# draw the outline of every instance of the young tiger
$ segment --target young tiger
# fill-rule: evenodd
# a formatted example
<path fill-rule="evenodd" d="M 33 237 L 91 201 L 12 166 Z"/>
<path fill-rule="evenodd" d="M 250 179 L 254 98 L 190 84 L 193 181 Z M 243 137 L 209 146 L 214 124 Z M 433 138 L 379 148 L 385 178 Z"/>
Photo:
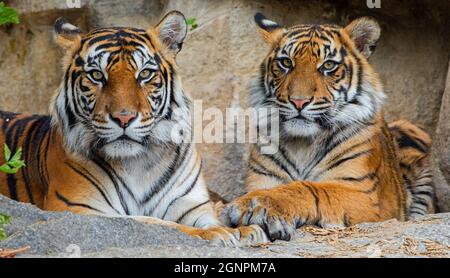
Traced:
<path fill-rule="evenodd" d="M 274 154 L 267 154 L 262 151 L 261 145 L 255 144 L 251 147 L 246 182 L 248 193 L 226 206 L 222 212 L 222 218 L 229 226 L 256 224 L 264 228 L 271 240 L 280 239 L 289 240 L 295 229 L 306 224 L 313 224 L 323 227 L 339 227 L 394 218 L 403 220 L 433 211 L 433 190 L 429 163 L 431 138 L 419 128 L 405 121 L 393 123 L 389 127 L 383 119 L 382 107 L 385 96 L 378 77 L 368 60 L 380 35 L 380 27 L 375 20 L 367 18 L 357 19 L 344 28 L 331 25 L 302 25 L 285 28 L 257 13 L 255 20 L 264 39 L 270 45 L 271 49 L 261 67 L 260 76 L 252 86 L 250 100 L 252 106 L 258 108 L 277 108 L 279 113 L 271 116 L 272 124 L 279 124 L 280 138 L 278 151 Z"/>
<path fill-rule="evenodd" d="M 201 172 L 202 164 L 193 144 L 173 139 L 178 134 L 188 137 L 191 133 L 191 103 L 183 88 L 176 69 L 175 56 L 180 50 L 187 31 L 185 19 L 181 13 L 173 10 L 158 25 L 148 30 L 133 28 L 100 28 L 84 34 L 75 26 L 59 18 L 55 25 L 56 42 L 65 50 L 64 68 L 65 74 L 60 87 L 51 104 L 51 116 L 14 114 L 7 112 L 0 112 L 0 145 L 7 144 L 14 152 L 21 145 L 26 165 L 16 175 L 0 173 L 0 192 L 13 199 L 32 203 L 45 210 L 62 211 L 110 216 L 131 217 L 145 222 L 175 226 L 190 235 L 229 245 L 238 245 L 260 243 L 267 240 L 264 232 L 257 226 L 230 229 L 221 225 L 214 212 Z"/>

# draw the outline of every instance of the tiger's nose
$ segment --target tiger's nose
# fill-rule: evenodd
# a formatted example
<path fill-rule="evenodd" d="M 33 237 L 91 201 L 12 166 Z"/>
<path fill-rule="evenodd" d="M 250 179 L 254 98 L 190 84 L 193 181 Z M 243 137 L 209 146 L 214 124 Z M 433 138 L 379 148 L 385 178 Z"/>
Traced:
<path fill-rule="evenodd" d="M 291 98 L 290 100 L 298 110 L 302 110 L 307 104 L 311 102 L 311 99 L 303 98 Z"/>
<path fill-rule="evenodd" d="M 129 112 L 125 110 L 120 111 L 122 112 L 115 112 L 111 114 L 111 117 L 113 121 L 117 123 L 120 127 L 125 128 L 129 126 L 133 121 L 135 118 L 136 120 L 137 113 L 133 112 Z"/>

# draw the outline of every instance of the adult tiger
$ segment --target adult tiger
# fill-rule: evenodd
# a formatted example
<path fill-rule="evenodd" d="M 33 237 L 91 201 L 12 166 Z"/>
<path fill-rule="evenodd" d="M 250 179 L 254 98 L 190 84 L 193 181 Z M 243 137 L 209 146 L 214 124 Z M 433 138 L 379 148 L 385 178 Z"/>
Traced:
<path fill-rule="evenodd" d="M 271 239 L 282 239 L 289 240 L 294 230 L 304 224 L 314 224 L 324 227 L 347 226 L 362 222 L 379 221 L 392 218 L 404 220 L 433 210 L 433 189 L 429 167 L 430 138 L 423 130 L 407 122 L 397 122 L 388 127 L 383 118 L 382 106 L 385 95 L 377 75 L 367 60 L 371 54 L 380 35 L 380 27 L 375 20 L 368 18 L 357 19 L 344 28 L 331 25 L 302 25 L 285 28 L 257 13 L 255 20 L 265 41 L 272 47 L 262 65 L 260 75 L 251 88 L 250 103 L 255 108 L 277 108 L 280 114 L 273 114 L 270 121 L 263 115 L 259 122 L 263 125 L 267 122 L 280 125 L 280 137 L 279 148 L 275 154 L 263 153 L 261 144 L 254 144 L 251 148 L 246 183 L 249 193 L 237 199 L 222 210 L 222 219 L 230 226 L 257 224 L 264 228 Z"/>
<path fill-rule="evenodd" d="M 0 113 L 2 129 L 0 143 L 6 143 L 13 151 L 22 145 L 26 166 L 16 175 L 0 174 L 0 192 L 16 200 L 32 203 L 43 209 L 58 211 L 70 211 L 78 213 L 133 217 L 144 222 L 174 225 L 191 235 L 231 245 L 259 243 L 267 240 L 264 232 L 257 226 L 234 229 L 222 227 L 216 216 L 201 174 L 201 159 L 197 154 L 194 145 L 181 140 L 191 135 L 191 106 L 189 98 L 183 91 L 180 79 L 176 71 L 175 56 L 181 48 L 187 29 L 184 16 L 176 11 L 172 11 L 156 26 L 147 30 L 132 28 L 100 28 L 84 34 L 75 26 L 59 18 L 55 25 L 56 42 L 65 50 L 64 77 L 58 92 L 51 103 L 51 116 L 31 115 L 22 115 L 5 112 Z"/>

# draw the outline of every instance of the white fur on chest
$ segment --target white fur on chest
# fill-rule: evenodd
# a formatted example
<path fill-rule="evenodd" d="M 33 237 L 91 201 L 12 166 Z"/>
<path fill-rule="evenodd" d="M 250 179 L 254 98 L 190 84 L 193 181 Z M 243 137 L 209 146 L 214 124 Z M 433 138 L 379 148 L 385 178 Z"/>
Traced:
<path fill-rule="evenodd" d="M 177 158 L 173 150 L 170 152 L 153 152 L 151 156 L 143 157 L 117 163 L 111 164 L 113 169 L 109 175 L 103 171 L 99 171 L 102 175 L 101 182 L 106 194 L 109 198 L 114 209 L 108 204 L 104 202 L 99 203 L 103 210 L 115 214 L 117 213 L 141 216 L 147 216 L 162 217 L 165 210 L 173 200 L 183 192 L 187 187 L 192 185 L 194 177 L 189 176 L 189 171 L 195 171 L 195 157 L 189 155 L 174 168 L 174 163 Z M 170 167 L 175 169 L 168 174 Z"/>
<path fill-rule="evenodd" d="M 318 144 L 313 144 L 300 140 L 296 142 L 291 142 L 283 146 L 285 155 L 295 166 L 295 171 L 290 171 L 291 176 L 295 178 L 295 180 L 306 180 L 315 181 L 319 178 L 314 175 L 318 165 L 315 163 L 320 149 L 322 147 Z"/>

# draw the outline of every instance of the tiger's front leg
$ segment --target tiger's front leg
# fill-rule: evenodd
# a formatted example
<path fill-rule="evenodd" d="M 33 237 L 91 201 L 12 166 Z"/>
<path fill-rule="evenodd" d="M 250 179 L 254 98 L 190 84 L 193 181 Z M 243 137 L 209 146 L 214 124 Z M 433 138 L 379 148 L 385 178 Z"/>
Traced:
<path fill-rule="evenodd" d="M 180 231 L 190 236 L 210 241 L 212 244 L 233 247 L 249 246 L 266 243 L 268 242 L 268 238 L 262 229 L 257 225 L 243 226 L 235 228 L 224 227 L 218 221 L 213 226 L 206 228 L 202 228 L 183 225 L 175 222 L 167 221 L 152 217 L 140 216 L 132 216 L 133 219 L 147 224 L 153 224 L 174 227 Z"/>
<path fill-rule="evenodd" d="M 255 224 L 263 228 L 272 241 L 277 239 L 290 240 L 296 229 L 306 224 L 317 225 L 325 228 L 349 226 L 358 223 L 380 221 L 380 216 L 378 203 L 377 192 L 359 190 L 345 184 L 329 182 L 322 183 L 300 181 L 265 190 L 255 190 L 237 199 L 225 207 L 221 214 L 223 222 L 232 227 Z"/>

